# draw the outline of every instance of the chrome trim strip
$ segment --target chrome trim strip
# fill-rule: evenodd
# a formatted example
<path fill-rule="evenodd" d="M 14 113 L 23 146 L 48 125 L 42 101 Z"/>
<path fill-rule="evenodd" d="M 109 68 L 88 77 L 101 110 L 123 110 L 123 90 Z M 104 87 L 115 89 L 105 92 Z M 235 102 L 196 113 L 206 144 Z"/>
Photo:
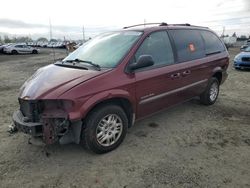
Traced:
<path fill-rule="evenodd" d="M 152 101 L 156 100 L 160 98 L 162 98 L 175 93 L 179 92 L 192 87 L 199 85 L 205 82 L 207 82 L 208 79 L 204 79 L 204 80 L 199 81 L 192 84 L 190 84 L 186 86 L 180 88 L 167 92 L 157 95 L 150 97 L 146 99 L 140 101 L 139 104 L 143 104 L 148 103 Z"/>

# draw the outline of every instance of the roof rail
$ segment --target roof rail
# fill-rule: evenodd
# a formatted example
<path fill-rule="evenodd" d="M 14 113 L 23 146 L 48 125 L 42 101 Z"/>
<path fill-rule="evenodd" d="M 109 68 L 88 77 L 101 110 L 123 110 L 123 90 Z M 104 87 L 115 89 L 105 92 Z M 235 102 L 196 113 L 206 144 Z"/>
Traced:
<path fill-rule="evenodd" d="M 133 27 L 141 26 L 152 25 L 166 26 L 168 25 L 168 24 L 164 22 L 160 22 L 162 23 L 147 23 L 134 25 L 123 27 L 123 29 L 127 29 Z"/>
<path fill-rule="evenodd" d="M 192 25 L 188 23 L 183 23 L 185 24 L 171 24 L 169 25 L 178 26 L 192 26 Z"/>
<path fill-rule="evenodd" d="M 147 23 L 134 25 L 123 27 L 123 29 L 127 29 L 133 27 L 142 26 L 151 25 L 166 26 L 189 26 L 194 27 L 209 28 L 207 27 L 201 26 L 197 26 L 189 24 L 190 23 L 178 24 L 168 24 L 164 22 L 160 22 L 162 23 Z"/>
<path fill-rule="evenodd" d="M 202 28 L 209 28 L 204 26 L 199 26 L 188 24 L 190 23 L 186 23 L 184 24 L 169 24 L 169 26 L 188 26 Z"/>

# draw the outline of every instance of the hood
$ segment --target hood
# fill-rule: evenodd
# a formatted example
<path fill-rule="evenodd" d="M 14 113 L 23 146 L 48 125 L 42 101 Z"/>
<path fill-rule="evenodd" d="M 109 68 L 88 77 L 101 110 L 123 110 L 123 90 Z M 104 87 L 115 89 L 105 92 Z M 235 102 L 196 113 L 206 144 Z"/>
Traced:
<path fill-rule="evenodd" d="M 242 57 L 243 56 L 250 57 L 250 52 L 246 52 L 244 51 L 240 53 L 236 56 L 238 56 Z"/>
<path fill-rule="evenodd" d="M 58 66 L 53 64 L 44 67 L 37 70 L 37 72 L 26 81 L 20 89 L 19 98 L 25 98 L 33 100 L 36 99 L 55 99 L 65 92 L 69 90 L 79 84 L 90 79 L 102 74 L 109 70 L 94 71 L 96 70 L 89 70 L 73 68 Z"/>
<path fill-rule="evenodd" d="M 239 61 L 242 57 L 250 57 L 250 52 L 240 52 L 240 53 L 236 55 L 234 59 L 235 61 Z"/>

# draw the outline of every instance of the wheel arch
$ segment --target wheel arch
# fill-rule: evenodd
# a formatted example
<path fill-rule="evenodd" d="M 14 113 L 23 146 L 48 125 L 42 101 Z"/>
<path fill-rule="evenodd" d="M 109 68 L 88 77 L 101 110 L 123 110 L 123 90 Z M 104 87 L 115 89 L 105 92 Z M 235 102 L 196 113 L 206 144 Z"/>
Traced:
<path fill-rule="evenodd" d="M 83 121 L 93 110 L 101 106 L 110 104 L 114 104 L 119 106 L 123 109 L 127 116 L 129 123 L 129 127 L 131 127 L 134 121 L 135 117 L 136 108 L 134 104 L 136 104 L 135 103 L 134 99 L 131 98 L 128 92 L 120 91 L 116 91 L 116 94 L 114 94 L 114 90 L 112 95 L 110 92 L 106 92 L 98 94 L 92 97 L 85 102 L 82 106 L 80 110 L 81 117 Z"/>
<path fill-rule="evenodd" d="M 101 106 L 104 106 L 109 104 L 113 104 L 119 106 L 123 109 L 126 114 L 127 118 L 128 118 L 129 126 L 130 127 L 132 126 L 133 122 L 134 111 L 132 105 L 128 99 L 121 97 L 116 97 L 108 99 L 101 101 L 100 101 L 91 107 L 85 115 L 85 117 L 86 117 L 95 109 Z"/>
<path fill-rule="evenodd" d="M 212 77 L 215 77 L 219 82 L 219 84 L 221 84 L 222 78 L 222 72 L 220 71 L 218 71 L 214 73 Z"/>
<path fill-rule="evenodd" d="M 215 77 L 219 82 L 220 85 L 222 82 L 222 75 L 223 77 L 222 73 L 223 69 L 220 67 L 215 67 L 212 72 L 212 77 Z"/>

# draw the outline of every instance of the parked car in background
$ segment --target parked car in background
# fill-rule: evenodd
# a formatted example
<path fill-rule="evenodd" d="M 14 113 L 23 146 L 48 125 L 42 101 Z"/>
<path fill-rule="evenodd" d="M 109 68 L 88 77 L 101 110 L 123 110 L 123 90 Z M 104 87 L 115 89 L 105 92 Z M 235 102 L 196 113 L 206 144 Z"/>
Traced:
<path fill-rule="evenodd" d="M 244 51 L 236 55 L 234 59 L 234 68 L 237 69 L 250 69 L 250 46 L 248 46 L 248 47 L 244 49 Z"/>
<path fill-rule="evenodd" d="M 237 38 L 235 37 L 229 36 L 231 37 L 225 37 L 223 38 L 224 44 L 225 44 L 227 48 L 232 47 L 236 44 Z"/>
<path fill-rule="evenodd" d="M 12 45 L 12 43 L 8 43 L 8 44 L 1 45 L 0 48 L 0 53 L 4 53 L 4 48 L 8 47 L 8 46 Z"/>
<path fill-rule="evenodd" d="M 243 45 L 240 47 L 240 50 L 243 51 L 248 47 L 250 46 L 246 44 Z"/>
<path fill-rule="evenodd" d="M 78 49 L 79 47 L 83 45 L 83 43 L 79 43 L 74 46 L 73 47 L 74 49 Z"/>
<path fill-rule="evenodd" d="M 4 53 L 11 54 L 35 54 L 39 53 L 39 49 L 29 46 L 25 44 L 13 44 L 11 45 L 10 45 L 6 47 L 4 47 Z"/>
<path fill-rule="evenodd" d="M 229 62 L 229 55 L 223 43 L 217 35 L 209 29 L 204 27 L 193 26 L 189 24 L 173 25 L 162 23 L 153 27 L 144 27 L 146 24 L 140 24 L 141 27 L 131 26 L 119 31 L 105 33 L 94 38 L 83 45 L 73 52 L 63 60 L 39 69 L 33 76 L 24 83 L 20 90 L 19 101 L 20 107 L 13 115 L 13 121 L 18 130 L 36 137 L 40 137 L 47 144 L 52 144 L 58 142 L 62 144 L 73 143 L 81 144 L 87 148 L 97 153 L 104 153 L 113 150 L 119 146 L 125 138 L 128 128 L 132 126 L 135 121 L 150 115 L 165 108 L 193 98 L 199 96 L 202 104 L 211 105 L 216 102 L 219 92 L 220 85 L 227 79 L 227 70 Z"/>
<path fill-rule="evenodd" d="M 245 44 L 240 47 L 240 50 L 244 51 L 246 48 L 250 46 L 250 40 L 245 41 Z"/>

